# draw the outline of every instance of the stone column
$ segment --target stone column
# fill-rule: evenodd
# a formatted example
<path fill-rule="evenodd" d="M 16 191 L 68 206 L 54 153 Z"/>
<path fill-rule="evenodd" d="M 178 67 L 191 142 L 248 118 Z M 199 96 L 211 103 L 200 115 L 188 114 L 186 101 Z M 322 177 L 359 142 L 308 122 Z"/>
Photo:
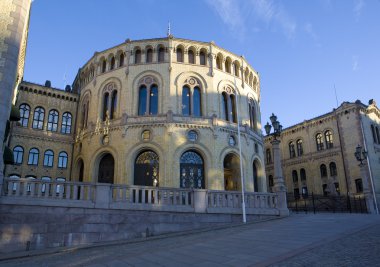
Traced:
<path fill-rule="evenodd" d="M 289 211 L 287 207 L 287 200 L 286 195 L 287 191 L 284 180 L 282 172 L 281 160 L 280 141 L 276 139 L 275 139 L 271 142 L 273 150 L 274 173 L 274 184 L 273 189 L 274 191 L 278 196 L 277 208 L 279 209 L 281 217 L 282 216 L 287 216 L 289 215 Z"/>
<path fill-rule="evenodd" d="M 374 197 L 370 188 L 369 182 L 368 179 L 368 173 L 367 171 L 368 169 L 366 164 L 361 164 L 359 165 L 360 169 L 360 173 L 362 178 L 363 187 L 363 191 L 365 198 L 368 213 L 375 214 L 376 212 L 374 202 Z"/>

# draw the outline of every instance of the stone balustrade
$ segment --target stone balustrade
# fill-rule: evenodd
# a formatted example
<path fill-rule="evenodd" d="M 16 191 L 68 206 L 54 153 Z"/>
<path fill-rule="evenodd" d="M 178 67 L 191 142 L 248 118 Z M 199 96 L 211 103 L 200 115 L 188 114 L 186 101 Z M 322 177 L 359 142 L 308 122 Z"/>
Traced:
<path fill-rule="evenodd" d="M 209 213 L 242 214 L 242 196 L 241 192 L 235 191 L 221 191 L 198 189 L 167 188 L 157 187 L 122 185 L 94 183 L 47 181 L 32 179 L 25 179 L 5 178 L 0 199 L 0 204 L 38 205 L 43 206 L 78 207 L 91 208 L 134 210 L 182 212 Z M 271 193 L 245 192 L 246 213 L 254 215 L 279 215 L 277 194 Z"/>

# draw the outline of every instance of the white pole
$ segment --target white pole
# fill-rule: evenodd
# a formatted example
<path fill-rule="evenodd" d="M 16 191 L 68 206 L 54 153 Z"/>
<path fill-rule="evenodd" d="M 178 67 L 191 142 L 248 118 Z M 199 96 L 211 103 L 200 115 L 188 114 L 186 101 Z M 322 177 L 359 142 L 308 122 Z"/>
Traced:
<path fill-rule="evenodd" d="M 240 97 L 238 98 L 236 82 L 236 77 L 234 80 L 235 85 L 236 97 L 236 108 L 238 127 L 238 133 L 239 153 L 240 171 L 241 181 L 242 201 L 242 207 L 243 219 L 243 223 L 246 223 L 246 218 L 245 199 L 245 193 L 244 195 L 245 188 L 244 177 L 243 173 L 242 156 L 241 146 L 240 127 L 239 107 L 238 103 L 240 102 Z M 239 98 L 239 102 L 238 100 Z"/>

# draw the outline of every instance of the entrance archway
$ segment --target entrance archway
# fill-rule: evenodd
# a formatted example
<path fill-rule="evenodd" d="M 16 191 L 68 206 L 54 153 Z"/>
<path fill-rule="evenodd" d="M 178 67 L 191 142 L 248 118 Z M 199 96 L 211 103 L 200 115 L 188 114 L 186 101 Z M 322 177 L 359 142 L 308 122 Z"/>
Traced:
<path fill-rule="evenodd" d="M 147 150 L 140 153 L 137 157 L 135 161 L 134 176 L 134 185 L 151 186 L 159 186 L 159 158 L 157 154 L 151 150 Z"/>
<path fill-rule="evenodd" d="M 99 165 L 98 178 L 98 182 L 101 183 L 108 183 L 113 184 L 114 180 L 114 159 L 112 155 L 108 153 L 104 155 L 100 161 Z"/>
<path fill-rule="evenodd" d="M 80 159 L 78 163 L 79 174 L 78 179 L 79 182 L 83 182 L 84 176 L 84 164 L 82 159 Z"/>
<path fill-rule="evenodd" d="M 187 151 L 183 153 L 180 159 L 180 188 L 190 188 L 203 189 L 205 188 L 204 169 L 204 164 L 203 159 L 201 155 L 194 151 Z"/>
<path fill-rule="evenodd" d="M 223 163 L 224 171 L 224 178 L 225 190 L 228 191 L 237 191 L 241 190 L 241 186 L 240 165 L 240 160 L 238 156 L 234 154 L 231 153 L 225 156 Z"/>

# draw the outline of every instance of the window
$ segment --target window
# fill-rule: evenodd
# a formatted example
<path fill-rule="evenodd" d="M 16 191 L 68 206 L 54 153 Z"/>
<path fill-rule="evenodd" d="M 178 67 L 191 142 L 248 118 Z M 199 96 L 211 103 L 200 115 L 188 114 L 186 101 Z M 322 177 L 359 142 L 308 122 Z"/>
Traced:
<path fill-rule="evenodd" d="M 187 136 L 189 141 L 194 142 L 198 139 L 198 133 L 196 131 L 192 130 L 190 130 L 189 132 L 188 130 Z"/>
<path fill-rule="evenodd" d="M 41 107 L 37 107 L 36 109 L 35 107 L 33 118 L 33 123 L 32 127 L 35 129 L 43 129 L 44 118 L 45 110 Z"/>
<path fill-rule="evenodd" d="M 110 70 L 113 70 L 115 67 L 115 57 L 112 57 L 110 61 Z"/>
<path fill-rule="evenodd" d="M 147 150 L 140 153 L 137 157 L 135 161 L 134 178 L 134 185 L 153 186 L 159 186 L 159 159 L 158 155 L 154 152 L 150 150 Z"/>
<path fill-rule="evenodd" d="M 229 58 L 227 58 L 225 62 L 225 71 L 229 73 L 231 73 L 231 59 Z"/>
<path fill-rule="evenodd" d="M 234 75 L 237 77 L 239 77 L 239 70 L 240 66 L 238 62 L 236 60 L 234 63 Z"/>
<path fill-rule="evenodd" d="M 188 60 L 190 64 L 195 64 L 195 59 L 193 50 L 189 50 L 188 53 Z"/>
<path fill-rule="evenodd" d="M 146 61 L 147 63 L 151 63 L 153 60 L 153 49 L 149 48 L 148 48 L 146 52 Z"/>
<path fill-rule="evenodd" d="M 327 168 L 325 164 L 321 164 L 320 167 L 320 172 L 321 178 L 327 177 Z"/>
<path fill-rule="evenodd" d="M 200 63 L 200 65 L 206 65 L 206 56 L 204 51 L 201 51 L 199 55 Z"/>
<path fill-rule="evenodd" d="M 105 73 L 106 71 L 106 60 L 103 59 L 102 64 L 102 73 Z"/>
<path fill-rule="evenodd" d="M 380 143 L 380 138 L 379 129 L 380 128 L 376 127 L 376 132 L 378 143 Z"/>
<path fill-rule="evenodd" d="M 141 50 L 139 49 L 138 48 L 135 52 L 135 64 L 137 64 L 141 63 Z"/>
<path fill-rule="evenodd" d="M 176 49 L 177 61 L 178 62 L 183 62 L 183 52 L 182 48 L 177 47 L 179 48 Z"/>
<path fill-rule="evenodd" d="M 297 145 L 297 150 L 298 156 L 302 156 L 303 154 L 303 148 L 302 141 L 300 138 L 299 141 L 298 139 L 296 143 Z"/>
<path fill-rule="evenodd" d="M 43 193 L 47 192 L 48 195 L 50 193 L 50 189 L 51 183 L 50 185 L 51 179 L 52 178 L 48 176 L 44 176 L 40 178 L 43 183 L 41 188 L 41 192 Z"/>
<path fill-rule="evenodd" d="M 39 150 L 36 148 L 32 148 L 31 150 L 30 148 L 28 159 L 28 165 L 38 165 L 39 154 Z"/>
<path fill-rule="evenodd" d="M 14 181 L 10 182 L 10 183 L 14 184 L 12 186 L 12 191 L 16 191 L 19 183 L 20 175 L 16 174 L 15 174 L 8 175 L 10 176 L 8 177 Z"/>
<path fill-rule="evenodd" d="M 356 188 L 356 192 L 358 193 L 362 193 L 363 191 L 363 186 L 362 179 L 356 179 L 355 182 Z"/>
<path fill-rule="evenodd" d="M 180 159 L 180 188 L 193 188 L 200 189 L 205 188 L 204 169 L 204 164 L 203 159 L 201 155 L 194 151 L 188 151 L 183 153 Z"/>
<path fill-rule="evenodd" d="M 184 86 L 182 92 L 182 114 L 186 116 L 189 116 L 190 114 L 190 103 L 191 105 L 190 96 L 190 88 L 186 86 Z"/>
<path fill-rule="evenodd" d="M 316 136 L 316 141 L 317 151 L 319 151 L 323 150 L 323 140 L 321 132 L 320 134 L 319 132 Z"/>
<path fill-rule="evenodd" d="M 117 92 L 115 89 L 112 93 L 111 102 L 111 106 L 110 119 L 114 119 L 116 114 L 117 102 Z"/>
<path fill-rule="evenodd" d="M 273 187 L 274 185 L 274 180 L 272 175 L 269 175 L 269 180 L 268 178 L 269 182 L 269 187 Z"/>
<path fill-rule="evenodd" d="M 109 115 L 107 111 L 108 111 L 108 104 L 109 98 L 109 94 L 107 91 L 104 95 L 103 100 L 103 107 L 102 116 L 102 120 L 105 121 Z"/>
<path fill-rule="evenodd" d="M 13 151 L 14 161 L 15 164 L 22 164 L 23 160 L 23 155 L 24 151 L 23 147 L 19 146 L 15 146 L 17 147 L 14 147 Z"/>
<path fill-rule="evenodd" d="M 330 171 L 330 176 L 337 176 L 337 168 L 335 163 L 333 162 L 332 161 L 329 165 Z"/>
<path fill-rule="evenodd" d="M 54 157 L 54 152 L 51 150 L 46 150 L 44 154 L 44 159 L 43 166 L 46 167 L 53 167 Z"/>
<path fill-rule="evenodd" d="M 189 115 L 196 116 L 201 116 L 201 93 L 199 87 L 195 87 L 191 88 L 187 85 L 186 84 L 183 88 L 182 93 L 182 114 L 186 116 L 191 116 Z"/>
<path fill-rule="evenodd" d="M 374 143 L 378 143 L 379 142 L 377 138 L 374 125 L 371 125 L 371 128 L 373 140 Z M 20 107 L 20 114 L 21 112 L 21 105 Z"/>
<path fill-rule="evenodd" d="M 85 128 L 87 127 L 88 112 L 89 106 L 89 102 L 87 99 L 86 103 L 84 100 L 84 103 L 82 107 L 82 110 L 81 125 L 84 129 Z"/>
<path fill-rule="evenodd" d="M 59 153 L 58 164 L 58 168 L 67 168 L 68 158 L 68 156 L 66 152 L 61 152 Z"/>
<path fill-rule="evenodd" d="M 62 193 L 64 193 L 64 184 L 60 184 L 58 183 L 63 183 L 67 180 L 63 177 L 60 177 L 56 178 L 57 185 L 56 186 L 56 192 L 57 194 Z"/>
<path fill-rule="evenodd" d="M 163 47 L 160 47 L 158 51 L 158 62 L 164 62 L 165 50 Z"/>
<path fill-rule="evenodd" d="M 306 181 L 306 172 L 304 168 L 301 168 L 300 171 L 300 177 L 301 181 Z"/>
<path fill-rule="evenodd" d="M 228 100 L 227 95 L 224 91 L 222 94 L 222 116 L 224 120 L 229 121 L 228 108 Z"/>
<path fill-rule="evenodd" d="M 294 158 L 295 156 L 295 149 L 294 144 L 295 143 L 291 142 L 289 144 L 289 152 L 290 158 Z"/>
<path fill-rule="evenodd" d="M 223 119 L 224 119 L 231 122 L 237 123 L 236 106 L 235 96 L 234 93 L 226 94 L 228 93 L 224 92 L 222 94 L 222 114 L 221 114 Z M 230 88 L 228 88 L 229 93 L 234 91 Z"/>
<path fill-rule="evenodd" d="M 236 144 L 236 140 L 234 136 L 232 135 L 230 135 L 228 141 L 229 145 L 231 146 L 235 146 Z"/>
<path fill-rule="evenodd" d="M 20 121 L 19 121 L 22 127 L 28 127 L 28 123 L 30 114 L 30 106 L 26 104 L 21 104 L 19 109 L 20 111 Z"/>
<path fill-rule="evenodd" d="M 272 162 L 271 151 L 268 147 L 268 149 L 266 149 L 266 162 L 267 164 L 271 164 Z"/>
<path fill-rule="evenodd" d="M 294 183 L 297 183 L 298 181 L 298 174 L 296 170 L 293 170 L 292 173 L 292 178 Z"/>
<path fill-rule="evenodd" d="M 255 121 L 256 121 L 255 114 L 255 105 L 253 99 L 250 99 L 248 105 L 248 110 L 250 121 L 250 128 L 254 130 L 256 128 Z"/>
<path fill-rule="evenodd" d="M 123 66 L 124 64 L 124 53 L 121 53 L 119 57 L 119 67 Z"/>
<path fill-rule="evenodd" d="M 223 58 L 222 60 L 222 55 L 218 54 L 216 59 L 216 63 L 217 69 L 222 70 L 222 64 Z"/>
<path fill-rule="evenodd" d="M 230 95 L 231 111 L 232 122 L 237 123 L 237 119 L 236 106 L 236 101 L 235 96 L 236 95 L 232 94 Z"/>
<path fill-rule="evenodd" d="M 50 131 L 56 132 L 58 128 L 58 118 L 59 116 L 58 111 L 54 110 L 50 110 L 49 113 L 48 119 L 48 123 L 47 130 Z"/>
<path fill-rule="evenodd" d="M 147 93 L 147 89 L 145 85 L 142 85 L 139 89 L 139 102 L 138 111 L 138 115 L 146 115 L 146 111 Z"/>
<path fill-rule="evenodd" d="M 158 114 L 158 88 L 156 85 L 152 85 L 150 88 L 149 106 L 149 115 L 154 115 Z"/>
<path fill-rule="evenodd" d="M 326 149 L 330 149 L 333 148 L 333 139 L 332 132 L 329 130 L 325 132 L 325 139 L 326 145 Z"/>
<path fill-rule="evenodd" d="M 71 132 L 72 117 L 71 113 L 67 112 L 64 112 L 62 118 L 61 133 L 66 134 L 70 134 Z"/>
<path fill-rule="evenodd" d="M 158 87 L 156 84 L 152 84 L 149 88 L 145 84 L 140 86 L 139 91 L 139 96 L 138 115 L 157 115 L 158 113 Z"/>

